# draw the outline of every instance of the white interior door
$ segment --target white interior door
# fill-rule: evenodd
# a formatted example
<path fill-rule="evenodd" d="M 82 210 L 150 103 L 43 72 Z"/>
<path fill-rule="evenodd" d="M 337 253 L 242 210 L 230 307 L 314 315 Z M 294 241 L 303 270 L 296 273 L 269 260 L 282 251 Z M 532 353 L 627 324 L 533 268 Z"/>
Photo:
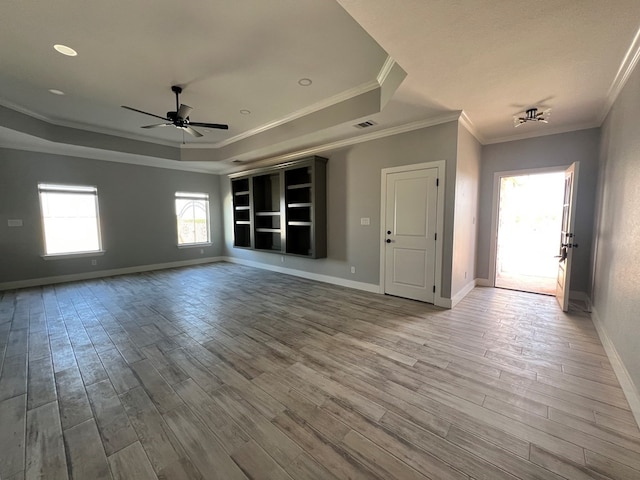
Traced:
<path fill-rule="evenodd" d="M 434 302 L 437 216 L 437 192 L 438 167 L 386 174 L 386 200 L 384 224 L 385 274 L 385 293 L 432 303 Z"/>
<path fill-rule="evenodd" d="M 565 172 L 565 184 L 563 205 L 562 224 L 560 239 L 560 249 L 556 290 L 556 297 L 560 306 L 563 311 L 568 311 L 569 307 L 570 280 L 573 252 L 578 246 L 574 232 L 575 226 L 575 214 L 578 185 L 579 162 L 574 162 Z"/>

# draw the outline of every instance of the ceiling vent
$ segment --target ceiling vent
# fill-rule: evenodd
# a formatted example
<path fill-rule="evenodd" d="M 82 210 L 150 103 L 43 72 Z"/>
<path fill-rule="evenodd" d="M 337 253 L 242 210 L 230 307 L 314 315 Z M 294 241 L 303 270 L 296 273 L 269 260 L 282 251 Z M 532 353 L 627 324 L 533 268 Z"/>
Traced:
<path fill-rule="evenodd" d="M 377 123 L 373 121 L 364 121 L 353 126 L 359 129 L 362 129 L 371 127 L 377 125 Z"/>

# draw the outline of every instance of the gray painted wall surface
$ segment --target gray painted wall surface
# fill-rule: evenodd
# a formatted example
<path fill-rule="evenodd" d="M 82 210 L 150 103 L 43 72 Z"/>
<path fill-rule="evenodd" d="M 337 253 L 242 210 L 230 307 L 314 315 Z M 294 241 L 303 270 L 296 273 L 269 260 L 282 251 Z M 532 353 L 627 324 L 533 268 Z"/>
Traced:
<path fill-rule="evenodd" d="M 219 176 L 111 162 L 6 149 L 0 149 L 0 283 L 22 280 L 187 260 L 199 258 L 219 256 L 222 250 L 221 211 L 219 199 Z M 96 258 L 99 265 L 91 267 L 91 258 L 43 260 L 44 247 L 37 183 L 51 183 L 93 185 L 98 189 L 102 242 L 105 254 Z M 200 254 L 200 248 L 177 249 L 177 240 L 174 196 L 176 191 L 207 192 L 210 196 L 212 247 L 204 247 L 204 254 Z M 7 227 L 7 219 L 23 219 L 24 227 Z"/>
<path fill-rule="evenodd" d="M 452 261 L 452 284 L 451 291 L 452 297 L 462 290 L 467 284 L 475 279 L 476 249 L 478 204 L 478 191 L 481 161 L 481 144 L 461 125 L 458 131 L 458 139 L 457 162 L 455 189 L 455 206 L 453 250 Z"/>
<path fill-rule="evenodd" d="M 319 154 L 329 159 L 327 167 L 328 258 L 315 260 L 285 256 L 282 263 L 280 255 L 232 248 L 232 209 L 229 180 L 222 178 L 221 183 L 222 199 L 224 214 L 226 254 L 237 258 L 372 284 L 379 284 L 380 231 L 381 173 L 382 168 L 442 160 L 447 160 L 445 232 L 444 243 L 451 257 L 453 233 L 454 177 L 457 142 L 457 121 L 359 144 L 333 152 Z M 443 274 L 443 297 L 450 297 L 451 272 L 450 268 Z M 360 226 L 361 217 L 370 217 L 370 226 Z M 356 274 L 350 274 L 350 266 L 356 266 Z"/>
<path fill-rule="evenodd" d="M 598 157 L 600 129 L 590 129 L 567 133 L 483 146 L 482 157 L 478 222 L 478 239 L 476 273 L 477 278 L 488 279 L 490 267 L 492 205 L 494 181 L 494 173 L 498 172 L 550 167 L 567 166 L 576 161 L 580 161 L 580 167 L 578 193 L 578 204 L 576 214 L 576 237 L 579 247 L 574 253 L 570 287 L 572 291 L 588 292 L 590 284 L 590 261 L 595 199 L 598 169 Z"/>
<path fill-rule="evenodd" d="M 594 241 L 594 266 L 592 298 L 593 305 L 609 337 L 612 341 L 635 385 L 636 392 L 640 392 L 640 193 L 640 137 L 637 124 L 634 120 L 640 113 L 640 68 L 636 68 L 611 110 L 602 128 L 601 156 L 597 214 Z"/>

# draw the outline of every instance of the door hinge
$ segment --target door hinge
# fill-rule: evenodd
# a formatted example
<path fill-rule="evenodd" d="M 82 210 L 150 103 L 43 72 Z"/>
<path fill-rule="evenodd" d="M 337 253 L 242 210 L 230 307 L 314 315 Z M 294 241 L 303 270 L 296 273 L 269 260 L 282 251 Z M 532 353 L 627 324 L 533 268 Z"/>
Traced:
<path fill-rule="evenodd" d="M 439 178 L 437 178 L 436 181 L 436 185 L 438 188 L 439 184 Z"/>
<path fill-rule="evenodd" d="M 435 233 L 434 240 L 438 241 L 437 240 L 437 233 Z"/>
<path fill-rule="evenodd" d="M 436 287 L 434 284 L 433 289 L 433 293 L 437 292 L 436 291 Z"/>

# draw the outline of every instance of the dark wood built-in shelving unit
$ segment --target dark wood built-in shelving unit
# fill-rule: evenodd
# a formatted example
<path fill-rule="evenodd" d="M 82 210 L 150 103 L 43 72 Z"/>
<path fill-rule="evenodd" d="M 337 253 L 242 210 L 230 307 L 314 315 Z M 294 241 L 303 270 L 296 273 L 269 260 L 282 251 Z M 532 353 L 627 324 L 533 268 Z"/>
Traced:
<path fill-rule="evenodd" d="M 319 157 L 312 157 L 276 166 L 230 175 L 234 214 L 234 246 L 244 248 L 315 258 L 326 258 L 326 159 Z"/>

